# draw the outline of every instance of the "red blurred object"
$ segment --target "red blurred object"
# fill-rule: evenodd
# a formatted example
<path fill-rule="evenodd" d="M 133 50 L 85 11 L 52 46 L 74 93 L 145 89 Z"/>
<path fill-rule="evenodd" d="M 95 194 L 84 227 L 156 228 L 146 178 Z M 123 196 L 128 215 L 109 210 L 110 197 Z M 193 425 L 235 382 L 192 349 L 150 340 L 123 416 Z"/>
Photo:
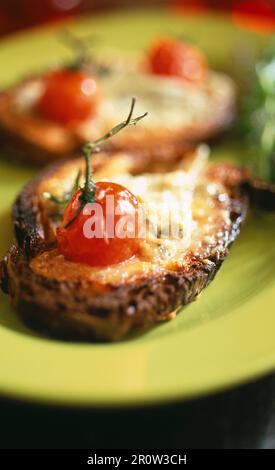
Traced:
<path fill-rule="evenodd" d="M 53 19 L 57 19 L 77 10 L 81 5 L 83 3 L 82 0 L 9 0 L 8 5 L 8 9 L 12 17 L 15 18 L 19 25 L 22 20 L 26 24 L 33 24 L 41 22 L 48 21 Z"/>
<path fill-rule="evenodd" d="M 186 44 L 182 41 L 178 41 L 172 38 L 166 38 L 164 37 L 153 43 L 149 52 L 148 63 L 151 72 L 155 74 L 162 75 L 173 76 L 187 81 L 190 83 L 200 83 L 205 79 L 207 68 L 206 61 L 200 51 L 189 44 Z"/>
<path fill-rule="evenodd" d="M 225 10 L 232 14 L 233 21 L 240 27 L 257 31 L 269 33 L 275 30 L 275 0 L 208 0 L 173 0 L 169 3 L 178 11 L 183 13 L 188 10 L 190 10 L 195 13 L 200 13 L 208 9 L 217 10 Z"/>
<path fill-rule="evenodd" d="M 109 8 L 126 7 L 141 6 L 156 6 L 165 4 L 183 13 L 187 10 L 197 13 L 202 13 L 207 10 L 224 10 L 230 12 L 234 21 L 240 26 L 265 31 L 269 31 L 274 29 L 275 15 L 275 0 L 165 0 L 139 0 L 139 3 L 134 0 L 0 0 L 0 34 L 6 34 L 14 30 L 25 28 L 41 23 L 47 22 L 58 21 L 81 12 L 92 11 Z"/>
<path fill-rule="evenodd" d="M 61 20 L 75 14 L 80 13 L 86 9 L 91 4 L 90 0 L 6 0 L 2 0 L 0 7 L 0 34 L 11 31 L 32 26 L 41 23 Z"/>
<path fill-rule="evenodd" d="M 232 19 L 238 26 L 260 32 L 267 33 L 273 32 L 275 29 L 275 8 L 274 1 L 262 0 L 244 0 L 237 3 L 233 6 L 232 13 Z"/>
<path fill-rule="evenodd" d="M 119 263 L 128 259 L 135 255 L 139 249 L 141 239 L 138 234 L 139 204 L 138 199 L 126 188 L 118 184 L 110 182 L 98 182 L 96 185 L 95 202 L 81 210 L 80 215 L 78 212 L 80 205 L 80 200 L 81 190 L 77 191 L 70 200 L 65 211 L 61 227 L 57 228 L 57 242 L 59 250 L 67 259 L 78 262 L 83 262 L 93 266 L 108 266 Z M 127 229 L 125 226 L 127 217 L 133 218 L 133 227 Z M 113 199 L 113 208 L 109 214 L 111 204 L 110 197 Z M 113 222 L 108 222 L 109 216 L 114 217 Z M 121 236 L 123 235 L 125 229 L 125 236 Z M 74 218 L 74 222 L 70 223 Z"/>
<path fill-rule="evenodd" d="M 60 70 L 50 73 L 45 79 L 45 91 L 38 104 L 38 109 L 42 115 L 48 119 L 66 124 L 71 124 L 75 122 L 81 121 L 95 114 L 99 92 L 97 82 L 83 71 L 67 70 Z"/>

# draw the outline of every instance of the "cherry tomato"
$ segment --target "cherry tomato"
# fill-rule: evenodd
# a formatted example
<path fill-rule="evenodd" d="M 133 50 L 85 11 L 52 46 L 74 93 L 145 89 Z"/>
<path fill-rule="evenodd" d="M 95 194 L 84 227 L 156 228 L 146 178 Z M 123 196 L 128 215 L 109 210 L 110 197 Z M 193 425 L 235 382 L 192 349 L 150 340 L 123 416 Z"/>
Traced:
<path fill-rule="evenodd" d="M 138 252 L 141 238 L 138 231 L 139 217 L 139 203 L 137 198 L 127 189 L 119 184 L 108 182 L 98 182 L 96 185 L 95 202 L 86 204 L 75 220 L 66 228 L 67 223 L 72 220 L 80 206 L 80 200 L 81 190 L 78 190 L 71 199 L 65 211 L 61 227 L 57 229 L 57 243 L 59 250 L 65 258 L 73 261 L 86 263 L 92 266 L 106 266 L 119 263 L 132 257 Z"/>
<path fill-rule="evenodd" d="M 193 83 L 197 83 L 201 82 L 206 78 L 207 70 L 207 64 L 205 59 L 198 49 L 191 45 L 172 38 L 163 38 L 153 44 L 149 53 L 149 69 L 152 73 L 160 75 L 173 76 L 180 78 Z"/>
<path fill-rule="evenodd" d="M 37 107 L 40 114 L 47 119 L 59 122 L 63 124 L 69 124 L 75 121 L 82 121 L 95 114 L 99 95 L 99 88 L 97 82 L 83 71 L 65 70 L 59 70 L 51 73 L 45 77 L 45 89 L 38 103 Z"/>

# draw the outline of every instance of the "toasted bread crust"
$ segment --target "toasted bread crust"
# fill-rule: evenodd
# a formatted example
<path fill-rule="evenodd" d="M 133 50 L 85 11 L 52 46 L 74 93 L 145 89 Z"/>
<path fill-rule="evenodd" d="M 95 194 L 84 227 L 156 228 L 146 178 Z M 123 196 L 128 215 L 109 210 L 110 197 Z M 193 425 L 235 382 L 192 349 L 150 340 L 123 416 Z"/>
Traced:
<path fill-rule="evenodd" d="M 67 165 L 74 165 L 73 161 L 66 164 L 54 165 L 45 170 L 23 189 L 16 201 L 13 210 L 13 215 L 18 246 L 13 246 L 1 264 L 1 277 L 2 289 L 10 295 L 13 304 L 22 318 L 28 325 L 57 337 L 80 340 L 95 340 L 114 341 L 122 339 L 131 331 L 140 330 L 149 327 L 157 322 L 173 318 L 177 309 L 181 306 L 193 301 L 215 276 L 227 254 L 229 248 L 237 236 L 246 213 L 248 200 L 246 195 L 240 189 L 240 182 L 242 178 L 242 172 L 228 165 L 219 164 L 209 167 L 209 173 L 217 177 L 224 178 L 230 199 L 230 229 L 227 237 L 219 241 L 219 250 L 214 246 L 206 257 L 190 254 L 184 268 L 153 274 L 143 273 L 133 280 L 119 284 L 110 282 L 99 286 L 92 286 L 83 278 L 58 280 L 41 274 L 32 268 L 31 262 L 39 254 L 51 249 L 54 244 L 47 235 L 37 192 L 40 184 Z M 102 155 L 94 162 L 95 168 L 100 168 L 106 156 Z M 143 164 L 147 168 L 156 164 L 151 156 Z M 140 166 L 140 159 L 135 159 L 136 164 Z"/>
<path fill-rule="evenodd" d="M 45 165 L 49 162 L 57 161 L 66 158 L 72 158 L 80 152 L 81 148 L 81 142 L 69 131 L 61 126 L 45 122 L 39 122 L 39 118 L 27 114 L 17 113 L 14 109 L 14 105 L 13 101 L 15 93 L 31 81 L 37 77 L 25 80 L 19 85 L 3 91 L 0 94 L 0 145 L 5 155 L 9 158 L 19 161 L 41 166 Z M 50 133 L 59 134 L 58 141 L 55 143 L 56 138 L 52 139 Z M 49 138 L 45 139 L 48 134 Z"/>
<path fill-rule="evenodd" d="M 133 330 L 147 328 L 160 321 L 167 320 L 174 317 L 174 311 L 181 306 L 193 301 L 214 277 L 227 254 L 229 246 L 225 247 L 224 252 L 217 258 L 208 259 L 208 263 L 194 259 L 191 269 L 187 272 L 175 272 L 156 277 L 149 278 L 117 287 L 108 287 L 101 295 L 93 296 L 77 283 L 59 282 L 37 275 L 31 268 L 22 251 L 14 246 L 7 255 L 1 269 L 5 272 L 2 282 L 20 316 L 30 326 L 44 332 L 60 338 L 81 340 L 98 340 L 113 341 L 120 340 Z M 235 224 L 231 236 L 231 242 L 239 233 L 240 220 Z"/>
<path fill-rule="evenodd" d="M 45 228 L 43 224 L 47 221 L 41 220 L 41 209 L 39 205 L 39 198 L 37 194 L 40 184 L 50 178 L 66 165 L 72 162 L 68 159 L 61 162 L 57 162 L 48 166 L 42 170 L 28 183 L 24 187 L 14 202 L 12 210 L 14 228 L 17 242 L 19 247 L 25 252 L 27 256 L 32 256 L 39 252 L 45 245 Z M 150 170 L 160 171 L 164 168 L 172 167 L 184 157 L 187 162 L 192 156 L 196 149 L 194 145 L 186 143 L 183 145 L 171 144 L 164 144 L 159 146 L 157 154 L 152 149 L 142 150 L 139 152 L 131 152 L 132 160 L 137 172 Z M 100 154 L 93 157 L 92 163 L 93 171 L 100 169 L 110 158 L 109 152 L 101 152 Z M 76 161 L 83 165 L 82 159 L 72 161 L 74 166 Z M 116 152 L 112 155 L 115 157 L 119 152 Z"/>
<path fill-rule="evenodd" d="M 43 166 L 49 163 L 78 156 L 82 146 L 88 137 L 77 130 L 70 129 L 57 123 L 47 121 L 42 119 L 35 113 L 17 113 L 13 101 L 15 94 L 26 85 L 39 77 L 35 76 L 25 80 L 20 84 L 0 93 L 0 146 L 7 157 L 39 166 Z M 211 114 L 198 122 L 184 125 L 180 128 L 174 130 L 162 128 L 139 127 L 134 132 L 130 129 L 116 137 L 106 144 L 106 150 L 129 150 L 141 152 L 156 151 L 159 145 L 168 146 L 175 144 L 178 148 L 186 142 L 198 142 L 214 138 L 229 127 L 235 115 L 235 93 L 231 91 L 220 95 L 219 90 L 213 90 L 209 99 L 209 106 L 212 110 Z M 107 130 L 103 123 L 96 123 L 95 127 L 100 129 L 99 134 Z"/>

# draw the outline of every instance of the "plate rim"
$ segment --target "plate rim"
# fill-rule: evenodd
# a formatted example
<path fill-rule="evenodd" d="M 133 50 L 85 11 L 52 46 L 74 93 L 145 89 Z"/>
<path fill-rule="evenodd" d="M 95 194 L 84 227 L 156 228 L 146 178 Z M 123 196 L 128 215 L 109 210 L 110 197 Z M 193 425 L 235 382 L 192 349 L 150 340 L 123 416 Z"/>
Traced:
<path fill-rule="evenodd" d="M 213 381 L 203 387 L 187 392 L 181 390 L 177 391 L 165 390 L 160 394 L 155 392 L 148 394 L 148 390 L 134 395 L 130 395 L 126 400 L 124 395 L 120 401 L 120 397 L 99 397 L 97 392 L 97 396 L 93 396 L 88 399 L 78 396 L 72 398 L 61 394 L 58 396 L 49 395 L 47 390 L 43 396 L 35 390 L 33 392 L 14 390 L 14 387 L 1 384 L 1 374 L 0 377 L 0 396 L 1 398 L 45 405 L 84 408 L 92 407 L 103 408 L 121 408 L 136 407 L 152 405 L 171 404 L 212 394 L 230 389 L 237 385 L 241 386 L 252 379 L 256 380 L 266 375 L 275 369 L 275 349 L 274 354 L 269 356 L 260 364 L 256 364 L 245 372 L 239 371 L 233 379 L 230 375 L 227 380 L 216 380 L 213 386 Z M 57 25 L 32 28 L 26 31 L 14 33 L 1 40 L 1 44 L 4 43 L 7 48 L 10 44 L 27 36 L 30 37 L 33 35 L 44 34 L 61 27 Z M 65 24 L 78 25 L 91 21 L 93 18 L 86 15 L 82 15 L 73 20 L 69 19 L 61 23 Z M 225 13 L 207 13 L 202 14 L 212 17 L 217 18 L 223 17 L 223 19 L 229 22 Z M 271 296 L 275 295 L 275 290 L 273 285 Z M 119 11 L 115 14 L 119 15 Z M 107 16 L 103 14 L 99 16 Z M 193 18 L 193 14 L 189 15 Z M 154 337 L 154 341 L 158 339 Z M 215 319 L 213 322 L 219 320 Z"/>

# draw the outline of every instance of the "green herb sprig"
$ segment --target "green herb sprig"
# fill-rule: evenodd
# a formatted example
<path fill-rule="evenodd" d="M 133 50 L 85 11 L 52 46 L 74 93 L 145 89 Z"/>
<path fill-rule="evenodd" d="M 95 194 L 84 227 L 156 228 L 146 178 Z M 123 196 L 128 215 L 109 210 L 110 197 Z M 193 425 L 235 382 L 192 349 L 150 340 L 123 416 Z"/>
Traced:
<path fill-rule="evenodd" d="M 86 36 L 81 38 L 77 36 L 69 30 L 64 29 L 59 32 L 58 37 L 59 41 L 70 48 L 74 54 L 74 59 L 67 67 L 68 70 L 77 71 L 87 68 L 92 72 L 98 75 L 104 75 L 110 73 L 110 68 L 104 65 L 95 59 L 92 55 L 90 51 L 90 47 L 97 40 L 95 35 Z"/>
<path fill-rule="evenodd" d="M 90 43 L 94 41 L 94 36 L 82 38 L 80 38 L 71 32 L 70 30 L 65 29 L 60 31 L 58 35 L 58 39 L 65 45 L 67 46 L 74 52 L 75 56 L 73 63 L 69 65 L 69 68 L 73 70 L 78 70 L 82 68 L 87 64 L 89 57 L 89 51 Z"/>
<path fill-rule="evenodd" d="M 81 171 L 80 168 L 75 179 L 74 185 L 72 186 L 71 190 L 67 192 L 64 196 L 60 197 L 54 195 L 48 192 L 44 192 L 43 194 L 44 198 L 48 199 L 51 202 L 61 207 L 63 210 L 75 192 L 79 189 L 81 175 Z"/>
<path fill-rule="evenodd" d="M 255 174 L 264 180 L 275 183 L 275 43 L 271 43 L 269 47 L 262 58 L 257 61 L 254 67 L 254 73 L 251 79 L 252 85 L 250 89 L 250 93 L 244 99 L 241 111 L 240 127 L 241 135 L 246 137 L 250 151 L 251 161 Z"/>

